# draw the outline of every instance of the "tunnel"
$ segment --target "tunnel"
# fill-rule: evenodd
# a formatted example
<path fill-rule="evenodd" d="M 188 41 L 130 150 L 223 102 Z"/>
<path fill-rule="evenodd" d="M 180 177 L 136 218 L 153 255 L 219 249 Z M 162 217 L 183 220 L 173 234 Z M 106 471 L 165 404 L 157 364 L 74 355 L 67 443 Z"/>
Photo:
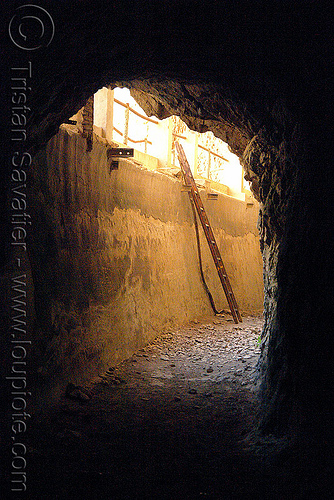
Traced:
<path fill-rule="evenodd" d="M 57 367 L 57 357 L 71 358 L 71 350 L 67 352 L 60 329 L 75 330 L 79 324 L 78 343 L 93 302 L 97 312 L 114 293 L 110 287 L 108 298 L 100 294 L 86 272 L 77 273 L 75 288 L 86 292 L 69 300 L 66 268 L 57 268 L 58 257 L 67 249 L 57 247 L 58 235 L 71 230 L 71 213 L 65 209 L 57 221 L 42 184 L 48 176 L 45 151 L 59 133 L 59 127 L 77 113 L 94 93 L 103 88 L 127 87 L 147 115 L 161 120 L 173 115 L 180 117 L 193 132 L 211 132 L 225 142 L 240 161 L 259 207 L 260 248 L 263 260 L 264 298 L 259 371 L 259 406 L 248 443 L 261 442 L 267 476 L 278 471 L 287 478 L 283 492 L 266 490 L 266 498 L 289 498 L 289 486 L 295 498 L 331 498 L 330 470 L 333 432 L 333 358 L 331 316 L 333 295 L 330 259 L 332 252 L 332 209 L 329 190 L 332 182 L 330 162 L 332 96 L 329 82 L 330 56 L 330 17 L 326 2 L 245 3 L 169 1 L 133 2 L 73 1 L 43 2 L 43 17 L 49 39 L 36 50 L 24 50 L 7 26 L 5 37 L 6 54 L 3 81 L 12 100 L 3 107 L 5 154 L 2 193 L 3 206 L 2 273 L 3 300 L 2 371 L 4 408 L 11 409 L 13 358 L 20 360 L 19 351 L 13 352 L 11 293 L 22 286 L 34 293 L 25 295 L 27 319 L 30 367 L 27 376 L 31 389 L 38 396 L 32 405 L 37 411 L 50 405 L 64 388 L 61 384 L 66 366 L 49 374 L 48 366 Z M 11 199 L 13 188 L 23 208 L 28 207 L 33 219 L 31 227 L 26 216 L 27 231 L 14 230 Z M 85 220 L 87 255 L 89 271 L 100 272 L 98 262 L 91 263 L 96 219 Z M 78 375 L 77 384 L 94 375 L 102 366 L 93 347 L 84 363 L 87 372 Z M 17 1 L 13 6 L 6 6 L 5 15 L 12 28 L 21 12 Z M 160 498 L 197 498 L 194 493 L 173 492 Z M 222 480 L 220 492 L 208 493 L 210 498 L 234 498 L 232 489 L 224 496 Z M 65 260 L 69 270 L 77 265 L 75 253 L 69 251 Z M 290 466 L 298 462 L 300 470 L 294 477 L 287 472 Z M 61 498 L 75 498 L 74 494 L 63 489 Z M 96 479 L 95 491 L 90 498 L 99 498 L 99 483 Z M 127 498 L 149 498 L 132 492 Z M 65 191 L 70 192 L 72 180 L 68 177 Z M 248 498 L 256 498 L 256 492 L 250 490 Z M 270 453 L 267 443 L 276 443 Z M 22 285 L 22 275 L 30 281 Z M 5 430 L 11 428 L 7 417 Z M 127 263 L 123 260 L 116 273 Z"/>

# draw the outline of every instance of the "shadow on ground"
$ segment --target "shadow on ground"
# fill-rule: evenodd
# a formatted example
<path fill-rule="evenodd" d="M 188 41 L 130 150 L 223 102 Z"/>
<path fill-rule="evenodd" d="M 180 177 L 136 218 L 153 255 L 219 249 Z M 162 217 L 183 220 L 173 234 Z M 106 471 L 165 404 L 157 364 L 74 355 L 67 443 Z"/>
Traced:
<path fill-rule="evenodd" d="M 238 327 L 224 317 L 192 325 L 174 332 L 168 332 L 118 366 L 110 369 L 87 388 L 70 387 L 53 408 L 32 418 L 28 438 L 27 498 L 34 500 L 94 499 L 99 500 L 135 500 L 256 499 L 300 498 L 289 480 L 282 482 L 277 464 L 268 469 L 260 454 L 245 445 L 245 438 L 254 428 L 257 408 L 256 367 L 259 355 L 258 341 L 263 321 L 258 318 L 246 318 Z"/>

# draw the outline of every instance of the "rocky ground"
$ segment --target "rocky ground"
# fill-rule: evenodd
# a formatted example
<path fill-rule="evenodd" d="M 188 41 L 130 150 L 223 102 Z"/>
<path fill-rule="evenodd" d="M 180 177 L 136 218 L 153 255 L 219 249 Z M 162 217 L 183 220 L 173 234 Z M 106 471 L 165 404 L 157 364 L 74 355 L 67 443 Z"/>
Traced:
<path fill-rule="evenodd" d="M 28 443 L 28 497 L 34 500 L 71 499 L 121 500 L 179 500 L 205 498 L 215 500 L 224 499 L 285 499 L 274 477 L 268 475 L 256 454 L 247 449 L 245 438 L 253 428 L 257 408 L 256 387 L 257 364 L 260 350 L 258 341 L 262 326 L 262 318 L 244 318 L 243 324 L 235 325 L 230 319 L 215 317 L 203 323 L 196 322 L 176 331 L 166 333 L 116 367 L 111 368 L 88 388 L 68 387 L 67 392 L 48 413 L 34 415 L 31 424 Z"/>

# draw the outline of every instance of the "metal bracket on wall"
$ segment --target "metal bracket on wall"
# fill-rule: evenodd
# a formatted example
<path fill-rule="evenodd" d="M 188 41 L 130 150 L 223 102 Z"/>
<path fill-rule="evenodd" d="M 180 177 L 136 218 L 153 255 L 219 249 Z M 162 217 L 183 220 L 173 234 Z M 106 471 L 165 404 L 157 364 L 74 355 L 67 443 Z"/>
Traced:
<path fill-rule="evenodd" d="M 112 170 L 116 170 L 118 169 L 119 161 L 117 161 L 121 158 L 130 158 L 134 156 L 134 149 L 132 148 L 109 148 L 107 151 L 107 157 L 110 162 L 110 173 Z"/>
<path fill-rule="evenodd" d="M 210 200 L 218 200 L 218 193 L 214 193 L 210 192 L 208 193 L 207 194 L 207 199 Z"/>

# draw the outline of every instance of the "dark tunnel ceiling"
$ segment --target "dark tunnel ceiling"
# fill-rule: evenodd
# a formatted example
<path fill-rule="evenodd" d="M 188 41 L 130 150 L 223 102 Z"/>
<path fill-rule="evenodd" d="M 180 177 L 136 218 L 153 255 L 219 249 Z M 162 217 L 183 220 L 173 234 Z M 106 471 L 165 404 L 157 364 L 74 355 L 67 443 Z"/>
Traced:
<path fill-rule="evenodd" d="M 50 11 L 58 28 L 52 44 L 37 55 L 33 54 L 34 80 L 30 99 L 32 111 L 29 122 L 30 138 L 33 148 L 44 143 L 57 131 L 59 125 L 78 110 L 95 91 L 106 85 L 125 84 L 151 96 L 145 107 L 148 112 L 154 98 L 158 114 L 174 112 L 181 115 L 190 126 L 198 129 L 201 120 L 210 120 L 216 134 L 226 129 L 227 141 L 235 152 L 240 155 L 247 141 L 265 126 L 273 139 L 278 128 L 286 128 L 288 121 L 301 121 L 310 108 L 306 105 L 311 97 L 319 99 L 319 88 L 325 86 L 322 76 L 329 45 L 324 43 L 330 25 L 324 11 L 299 2 L 291 4 L 234 2 L 232 7 L 224 2 L 171 1 L 167 2 L 92 2 L 83 0 L 67 2 L 58 10 L 50 3 Z M 224 125 L 217 131 L 217 122 Z"/>

